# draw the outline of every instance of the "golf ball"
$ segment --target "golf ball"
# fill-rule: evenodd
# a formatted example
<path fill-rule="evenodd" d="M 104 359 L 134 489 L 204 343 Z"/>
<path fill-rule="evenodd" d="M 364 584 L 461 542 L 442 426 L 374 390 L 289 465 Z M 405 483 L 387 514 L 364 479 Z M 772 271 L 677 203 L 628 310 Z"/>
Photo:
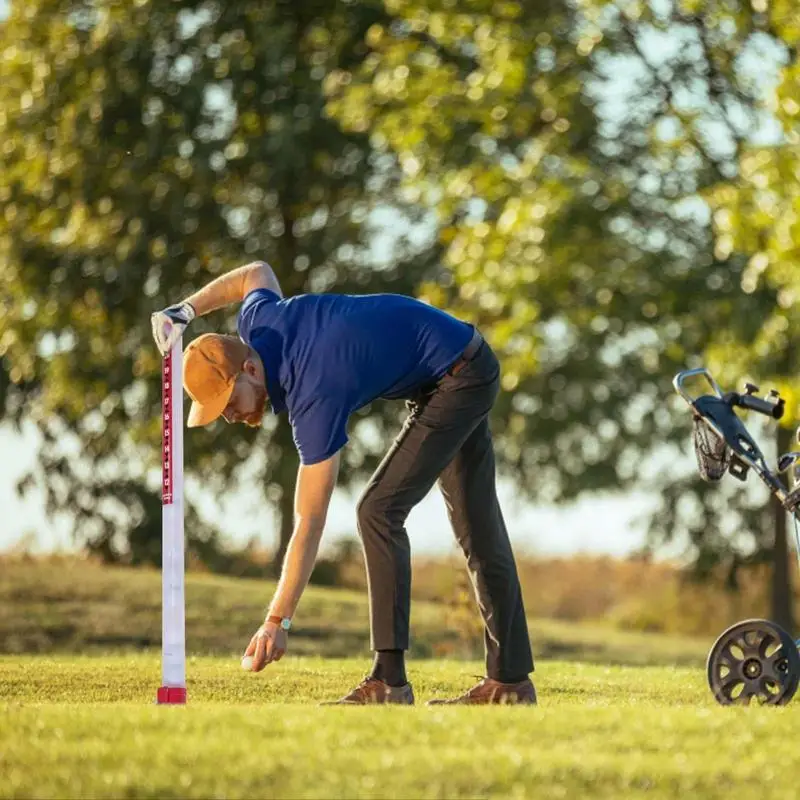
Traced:
<path fill-rule="evenodd" d="M 246 656 L 242 658 L 241 665 L 243 670 L 250 671 L 252 667 L 253 660 L 253 656 Z"/>

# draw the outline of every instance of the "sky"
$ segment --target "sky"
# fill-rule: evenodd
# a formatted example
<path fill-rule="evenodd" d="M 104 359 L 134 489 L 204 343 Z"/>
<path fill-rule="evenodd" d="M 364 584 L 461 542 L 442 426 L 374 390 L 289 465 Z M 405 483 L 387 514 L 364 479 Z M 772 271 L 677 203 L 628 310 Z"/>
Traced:
<path fill-rule="evenodd" d="M 578 552 L 623 556 L 640 547 L 644 540 L 644 526 L 636 519 L 648 510 L 646 498 L 636 494 L 585 498 L 563 509 L 518 503 L 514 486 L 507 482 L 500 485 L 499 495 L 515 551 L 533 555 L 564 555 Z M 3 510 L 3 521 L 0 525 L 0 550 L 22 548 L 36 552 L 63 551 L 74 549 L 68 521 L 47 519 L 39 492 L 20 500 L 15 491 L 16 481 L 25 470 L 33 466 L 38 437 L 30 426 L 21 437 L 5 426 L 0 426 L 0 506 Z M 243 544 L 254 537 L 268 547 L 274 544 L 277 536 L 269 509 L 253 493 L 241 492 L 221 507 L 210 497 L 202 508 L 204 515 L 217 524 L 227 540 L 234 544 Z M 457 552 L 440 494 L 435 488 L 411 514 L 407 525 L 413 552 L 420 555 L 442 555 Z M 342 538 L 355 538 L 355 498 L 338 490 L 332 504 L 324 541 L 329 546 Z"/>

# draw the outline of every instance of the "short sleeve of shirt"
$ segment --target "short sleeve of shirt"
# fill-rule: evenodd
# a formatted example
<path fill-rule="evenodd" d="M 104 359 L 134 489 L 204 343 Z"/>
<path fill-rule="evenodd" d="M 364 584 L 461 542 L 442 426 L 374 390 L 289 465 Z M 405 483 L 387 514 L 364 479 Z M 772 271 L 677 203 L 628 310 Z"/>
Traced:
<path fill-rule="evenodd" d="M 347 429 L 349 410 L 325 398 L 320 398 L 314 400 L 304 408 L 291 416 L 293 436 L 302 464 L 309 465 L 321 462 L 332 456 L 348 442 Z"/>
<path fill-rule="evenodd" d="M 237 322 L 237 329 L 240 337 L 247 345 L 252 345 L 252 333 L 267 324 L 268 318 L 274 309 L 275 304 L 281 299 L 275 292 L 262 288 L 253 290 L 247 294 L 239 311 Z"/>

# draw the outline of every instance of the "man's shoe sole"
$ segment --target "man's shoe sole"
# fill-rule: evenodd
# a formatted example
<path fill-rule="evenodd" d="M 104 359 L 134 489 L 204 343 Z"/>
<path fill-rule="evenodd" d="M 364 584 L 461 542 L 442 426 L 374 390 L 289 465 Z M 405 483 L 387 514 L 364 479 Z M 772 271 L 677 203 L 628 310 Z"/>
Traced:
<path fill-rule="evenodd" d="M 404 702 L 406 701 L 396 702 L 392 701 L 381 703 L 375 702 L 367 703 L 363 703 L 348 701 L 332 700 L 334 701 L 322 701 L 317 704 L 320 706 L 380 706 L 384 705 L 401 706 L 414 706 L 416 702 Z"/>
<path fill-rule="evenodd" d="M 408 689 L 401 696 L 394 699 L 386 699 L 381 702 L 373 700 L 363 702 L 348 699 L 352 694 L 336 700 L 322 701 L 318 704 L 321 706 L 334 706 L 336 705 L 359 706 L 391 705 L 412 706 L 416 703 L 412 685 L 406 683 L 405 687 L 398 687 L 402 689 Z"/>
<path fill-rule="evenodd" d="M 466 702 L 451 700 L 434 699 L 426 702 L 426 706 L 457 706 L 461 705 L 465 706 L 469 705 L 478 706 L 507 705 L 525 705 L 536 706 L 538 701 L 528 698 L 520 699 L 513 695 L 508 695 L 496 702 L 486 703 Z"/>

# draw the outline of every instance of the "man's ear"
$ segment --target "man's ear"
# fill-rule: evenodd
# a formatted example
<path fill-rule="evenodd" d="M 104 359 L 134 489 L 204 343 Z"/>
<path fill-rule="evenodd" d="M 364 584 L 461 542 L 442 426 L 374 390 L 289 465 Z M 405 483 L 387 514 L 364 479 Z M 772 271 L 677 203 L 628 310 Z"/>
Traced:
<path fill-rule="evenodd" d="M 243 371 L 249 376 L 255 378 L 258 376 L 258 367 L 253 359 L 247 358 L 243 365 Z"/>

